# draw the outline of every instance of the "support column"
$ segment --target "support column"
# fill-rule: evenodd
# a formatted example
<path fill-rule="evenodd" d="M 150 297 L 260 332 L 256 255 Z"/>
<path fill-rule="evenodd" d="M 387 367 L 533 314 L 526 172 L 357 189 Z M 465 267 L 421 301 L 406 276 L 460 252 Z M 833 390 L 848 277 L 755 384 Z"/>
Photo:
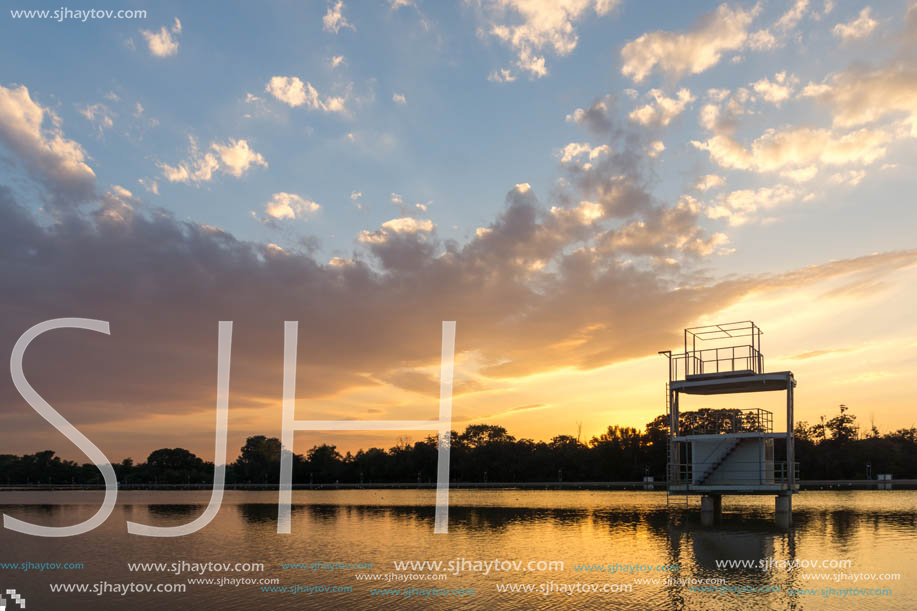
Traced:
<path fill-rule="evenodd" d="M 704 495 L 701 500 L 701 509 L 702 513 L 711 513 L 718 516 L 722 513 L 722 495 Z"/>
<path fill-rule="evenodd" d="M 790 373 L 787 383 L 787 418 L 786 463 L 786 480 L 790 495 L 794 492 L 796 483 L 795 478 L 795 459 L 794 436 L 794 392 L 795 380 Z"/>
<path fill-rule="evenodd" d="M 789 494 L 782 494 L 775 497 L 775 510 L 777 514 L 790 514 L 792 511 L 792 496 Z"/>
<path fill-rule="evenodd" d="M 670 403 L 669 438 L 669 458 L 670 464 L 666 466 L 669 470 L 667 477 L 667 485 L 670 486 L 674 483 L 680 483 L 679 479 L 681 474 L 680 463 L 680 448 L 677 440 L 679 433 L 679 392 L 670 389 L 669 390 L 670 395 L 669 399 Z"/>

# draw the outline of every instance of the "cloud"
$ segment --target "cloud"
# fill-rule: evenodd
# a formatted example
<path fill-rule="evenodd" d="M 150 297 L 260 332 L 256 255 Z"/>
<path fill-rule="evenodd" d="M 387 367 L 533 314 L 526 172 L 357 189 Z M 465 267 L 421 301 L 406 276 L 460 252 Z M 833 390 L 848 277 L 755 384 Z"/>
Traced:
<path fill-rule="evenodd" d="M 395 103 L 403 105 L 406 104 L 406 99 L 404 95 L 399 93 L 393 93 L 392 99 Z"/>
<path fill-rule="evenodd" d="M 42 106 L 32 99 L 26 86 L 7 88 L 0 84 L 0 141 L 31 176 L 44 185 L 58 203 L 78 202 L 89 198 L 95 190 L 95 174 L 87 162 L 87 154 L 80 144 L 64 137 L 60 118 L 50 109 Z"/>
<path fill-rule="evenodd" d="M 234 140 L 230 139 L 227 144 L 212 143 L 211 147 L 219 157 L 221 164 L 221 170 L 236 177 L 240 177 L 253 165 L 267 167 L 267 164 L 262 155 L 252 150 L 249 146 L 246 140 Z"/>
<path fill-rule="evenodd" d="M 197 183 L 211 181 L 217 171 L 237 177 L 241 177 L 253 166 L 268 167 L 262 155 L 250 148 L 248 142 L 243 139 L 237 140 L 231 139 L 225 144 L 217 142 L 211 143 L 210 148 L 207 152 L 203 153 L 199 150 L 194 138 L 189 138 L 189 159 L 173 166 L 162 162 L 158 163 L 164 177 L 168 182 Z"/>
<path fill-rule="evenodd" d="M 489 81 L 498 83 L 513 82 L 518 78 L 509 68 L 502 68 L 498 70 L 494 70 L 488 77 Z"/>
<path fill-rule="evenodd" d="M 432 220 L 419 220 L 409 217 L 402 217 L 384 222 L 381 228 L 398 233 L 407 233 L 428 232 L 433 231 L 434 227 Z"/>
<path fill-rule="evenodd" d="M 810 0 L 796 0 L 790 8 L 786 11 L 769 27 L 752 33 L 749 37 L 749 47 L 756 51 L 765 51 L 772 50 L 784 44 L 787 35 L 795 29 L 804 16 L 810 12 Z"/>
<path fill-rule="evenodd" d="M 118 196 L 124 199 L 134 199 L 133 194 L 129 190 L 122 186 L 116 184 L 111 187 L 112 191 Z"/>
<path fill-rule="evenodd" d="M 838 127 L 851 127 L 873 123 L 886 118 L 903 117 L 912 137 L 917 137 L 917 67 L 903 61 L 897 61 L 888 65 L 873 69 L 857 66 L 830 77 L 826 83 L 808 85 L 801 94 L 812 97 L 831 107 L 833 114 L 833 124 Z"/>
<path fill-rule="evenodd" d="M 337 34 L 343 28 L 356 29 L 343 15 L 344 4 L 342 0 L 338 0 L 332 4 L 329 3 L 327 11 L 322 20 L 324 30 L 330 32 Z"/>
<path fill-rule="evenodd" d="M 834 36 L 841 38 L 844 42 L 848 42 L 868 37 L 873 32 L 877 25 L 877 21 L 870 17 L 871 7 L 867 6 L 862 9 L 857 18 L 847 23 L 838 24 L 833 28 L 832 32 Z"/>
<path fill-rule="evenodd" d="M 687 74 L 698 74 L 717 64 L 724 53 L 741 49 L 749 36 L 747 30 L 752 21 L 756 11 L 730 7 L 723 3 L 712 13 L 705 16 L 686 32 L 657 31 L 646 33 L 625 44 L 621 50 L 622 74 L 636 82 L 643 82 L 655 69 L 670 77 L 677 78 Z"/>
<path fill-rule="evenodd" d="M 812 166 L 802 167 L 797 169 L 785 170 L 781 171 L 780 175 L 791 180 L 798 183 L 807 182 L 816 176 L 818 172 L 818 167 L 813 165 Z"/>
<path fill-rule="evenodd" d="M 159 186 L 157 181 L 155 180 L 140 178 L 137 182 L 142 186 L 149 192 L 155 195 L 159 195 Z"/>
<path fill-rule="evenodd" d="M 317 212 L 321 209 L 320 205 L 313 201 L 305 199 L 297 194 L 283 192 L 273 193 L 271 200 L 265 203 L 265 212 L 269 217 L 277 220 L 302 218 L 304 216 Z"/>
<path fill-rule="evenodd" d="M 866 174 L 864 170 L 848 170 L 850 171 L 836 173 L 831 175 L 827 181 L 831 184 L 852 186 L 856 186 L 865 178 Z"/>
<path fill-rule="evenodd" d="M 762 210 L 768 210 L 801 199 L 801 192 L 797 189 L 783 185 L 777 185 L 773 187 L 764 187 L 757 189 L 743 189 L 721 194 L 710 204 L 706 208 L 706 215 L 712 219 L 726 219 L 731 226 L 739 226 L 756 219 L 756 213 Z"/>
<path fill-rule="evenodd" d="M 584 156 L 591 161 L 596 159 L 601 156 L 610 152 L 610 147 L 606 144 L 595 146 L 585 142 L 570 142 L 562 149 L 556 153 L 560 159 L 561 163 L 566 164 L 576 160 Z"/>
<path fill-rule="evenodd" d="M 676 206 L 655 209 L 642 220 L 634 221 L 606 233 L 599 241 L 599 251 L 605 252 L 625 253 L 640 256 L 649 256 L 661 259 L 665 258 L 674 251 L 683 252 L 694 257 L 705 257 L 720 251 L 725 252 L 724 248 L 729 241 L 727 236 L 722 233 L 706 234 L 698 225 L 697 221 L 702 208 L 701 204 L 691 196 L 682 196 Z"/>
<path fill-rule="evenodd" d="M 140 32 L 147 42 L 150 51 L 153 56 L 162 58 L 176 55 L 179 48 L 179 43 L 173 36 L 181 33 L 182 27 L 180 20 L 176 17 L 170 30 L 164 26 L 157 32 L 146 30 L 140 30 Z"/>
<path fill-rule="evenodd" d="M 614 98 L 610 95 L 594 101 L 588 109 L 578 108 L 566 116 L 565 121 L 575 123 L 586 128 L 590 132 L 599 136 L 607 136 L 612 128 L 612 124 L 609 118 L 609 114 L 613 107 Z"/>
<path fill-rule="evenodd" d="M 630 120 L 645 126 L 666 126 L 676 117 L 683 112 L 688 105 L 696 99 L 688 89 L 682 88 L 676 94 L 674 98 L 666 97 L 660 89 L 651 89 L 647 94 L 655 100 L 633 111 L 629 115 Z"/>
<path fill-rule="evenodd" d="M 536 80 L 548 74 L 545 53 L 552 52 L 560 56 L 566 56 L 576 48 L 579 39 L 574 25 L 589 13 L 593 13 L 600 17 L 609 13 L 617 4 L 618 0 L 485 0 L 482 4 L 485 25 L 482 31 L 493 36 L 511 48 L 516 54 L 515 66 Z M 499 82 L 510 82 L 516 78 L 505 68 L 491 73 L 489 79 Z"/>
<path fill-rule="evenodd" d="M 708 174 L 700 178 L 695 185 L 695 189 L 699 191 L 707 191 L 724 185 L 726 182 L 723 177 L 713 174 Z"/>
<path fill-rule="evenodd" d="M 886 147 L 891 138 L 887 132 L 880 130 L 862 129 L 842 134 L 826 129 L 799 126 L 782 130 L 768 129 L 747 148 L 728 135 L 717 135 L 703 142 L 691 141 L 696 148 L 708 151 L 711 160 L 721 167 L 762 172 L 773 172 L 789 168 L 807 167 L 815 163 L 830 165 L 870 164 L 886 155 Z"/>
<path fill-rule="evenodd" d="M 88 105 L 82 108 L 78 108 L 78 112 L 89 121 L 95 125 L 98 131 L 99 136 L 103 135 L 105 129 L 113 128 L 113 114 L 110 108 L 103 104 L 97 103 L 98 104 Z"/>
<path fill-rule="evenodd" d="M 583 247 L 576 234 L 537 202 L 532 188 L 520 184 L 508 193 L 505 207 L 482 233 L 462 244 L 438 241 L 424 221 L 393 219 L 382 240 L 359 244 L 359 254 L 324 265 L 309 254 L 241 240 L 218 228 L 179 220 L 161 209 L 143 213 L 106 200 L 59 226 L 39 222 L 14 200 L 10 189 L 0 188 L 0 298 L 6 316 L 0 330 L 0 345 L 11 347 L 21 333 L 38 322 L 69 315 L 110 321 L 111 336 L 77 331 L 54 331 L 28 348 L 25 375 L 52 405 L 66 406 L 67 416 L 74 424 L 105 423 L 95 434 L 104 444 L 123 421 L 149 422 L 158 416 L 201 415 L 211 427 L 217 320 L 234 320 L 232 401 L 235 409 L 276 409 L 283 370 L 283 320 L 299 320 L 298 398 L 328 397 L 354 388 L 379 386 L 379 379 L 427 387 L 422 378 L 404 379 L 402 373 L 439 365 L 441 320 L 457 320 L 456 354 L 476 354 L 480 377 L 495 379 L 552 371 L 562 367 L 589 369 L 654 354 L 659 347 L 677 343 L 678 329 L 759 292 L 807 287 L 831 279 L 863 283 L 917 264 L 917 251 L 893 252 L 811 266 L 786 273 L 701 279 L 667 275 L 620 260 L 630 251 L 665 253 L 667 240 L 684 242 L 683 247 L 709 253 L 721 248 L 724 236 L 692 237 L 698 203 L 685 199 L 672 209 L 654 207 L 643 215 L 644 227 L 628 222 L 594 247 Z M 0 383 L 0 411 L 9 429 L 25 434 L 31 425 L 11 423 L 23 405 L 8 378 Z M 138 446 L 159 443 L 153 434 Z"/>
<path fill-rule="evenodd" d="M 344 97 L 327 96 L 322 98 L 310 82 L 304 82 L 296 76 L 273 76 L 265 87 L 265 91 L 291 107 L 305 106 L 310 109 L 333 113 L 346 114 L 347 110 Z"/>
<path fill-rule="evenodd" d="M 779 106 L 793 94 L 793 87 L 799 82 L 793 75 L 787 76 L 787 72 L 783 71 L 776 74 L 773 82 L 766 77 L 751 84 L 752 89 L 757 93 L 765 100 Z"/>
<path fill-rule="evenodd" d="M 345 56 L 332 56 L 329 60 L 330 65 L 332 69 L 337 68 L 344 64 L 345 60 Z"/>
<path fill-rule="evenodd" d="M 752 113 L 748 106 L 754 97 L 750 90 L 744 87 L 739 87 L 734 92 L 723 89 L 709 89 L 706 97 L 709 102 L 700 109 L 699 120 L 701 126 L 708 130 L 718 134 L 729 134 L 735 131 L 739 116 Z"/>

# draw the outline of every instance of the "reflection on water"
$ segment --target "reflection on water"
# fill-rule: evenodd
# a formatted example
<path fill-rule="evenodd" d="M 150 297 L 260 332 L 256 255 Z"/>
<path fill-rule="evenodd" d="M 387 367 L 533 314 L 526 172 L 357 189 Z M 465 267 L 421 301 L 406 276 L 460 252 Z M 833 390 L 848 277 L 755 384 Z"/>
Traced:
<path fill-rule="evenodd" d="M 896 609 L 917 607 L 917 588 L 910 582 L 917 559 L 914 542 L 917 513 L 917 491 L 805 492 L 794 498 L 793 524 L 782 527 L 775 522 L 772 497 L 726 497 L 722 518 L 705 526 L 697 505 L 667 504 L 665 493 L 640 492 L 453 490 L 449 535 L 433 535 L 433 492 L 404 490 L 295 491 L 292 509 L 293 535 L 276 535 L 276 492 L 227 492 L 221 511 L 208 527 L 188 537 L 161 539 L 127 535 L 125 520 L 161 526 L 188 523 L 205 509 L 210 492 L 122 492 L 113 515 L 98 529 L 81 537 L 54 539 L 28 537 L 8 530 L 0 531 L 2 562 L 83 562 L 83 571 L 0 571 L 4 587 L 16 587 L 35 609 L 166 609 L 439 608 L 468 608 L 757 609 Z M 50 594 L 48 583 L 186 583 L 191 574 L 128 571 L 127 562 L 182 562 L 257 562 L 266 565 L 263 573 L 210 573 L 204 577 L 278 578 L 283 586 L 352 586 L 352 592 L 301 594 L 262 592 L 260 585 L 189 585 L 185 594 Z M 564 570 L 540 572 L 493 571 L 484 575 L 469 569 L 440 581 L 413 581 L 401 584 L 358 581 L 354 573 L 393 573 L 393 560 L 458 560 L 564 561 Z M 101 494 L 77 493 L 0 493 L 3 513 L 40 524 L 59 526 L 80 522 L 95 513 Z M 475 588 L 474 597 L 395 598 L 371 596 L 370 589 L 392 587 Z M 610 593 L 539 594 L 537 589 L 555 584 L 633 584 L 632 592 Z M 775 590 L 767 593 L 702 592 L 668 579 L 719 579 L 733 587 L 750 586 Z M 576 572 L 575 565 L 679 565 L 678 573 Z M 280 564 L 322 562 L 372 563 L 373 570 L 283 570 Z M 794 567 L 760 570 L 759 561 L 820 561 L 851 560 L 849 568 Z M 822 596 L 823 588 L 890 588 L 892 596 Z M 901 581 L 835 581 L 837 574 L 901 573 Z M 536 593 L 500 593 L 498 584 L 535 584 Z M 813 589 L 815 596 L 788 593 L 787 589 Z"/>

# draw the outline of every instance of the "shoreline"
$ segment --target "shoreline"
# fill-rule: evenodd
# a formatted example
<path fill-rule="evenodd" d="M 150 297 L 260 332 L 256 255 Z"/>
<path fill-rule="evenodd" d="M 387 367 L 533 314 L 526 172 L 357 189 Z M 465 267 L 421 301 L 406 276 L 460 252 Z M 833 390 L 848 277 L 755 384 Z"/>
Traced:
<path fill-rule="evenodd" d="M 496 482 L 490 483 L 476 482 L 450 483 L 450 489 L 539 490 L 606 490 L 666 492 L 665 482 L 640 482 Z M 901 479 L 897 480 L 799 480 L 800 491 L 829 490 L 917 490 L 917 479 Z M 406 483 L 341 483 L 320 484 L 293 484 L 292 490 L 347 490 L 436 489 L 436 482 Z M 104 485 L 39 484 L 22 484 L 18 485 L 0 485 L 0 492 L 52 491 L 57 492 L 105 490 Z M 212 483 L 202 484 L 147 484 L 119 485 L 119 491 L 191 491 L 212 490 Z M 254 491 L 279 490 L 278 484 L 226 484 L 224 490 Z"/>

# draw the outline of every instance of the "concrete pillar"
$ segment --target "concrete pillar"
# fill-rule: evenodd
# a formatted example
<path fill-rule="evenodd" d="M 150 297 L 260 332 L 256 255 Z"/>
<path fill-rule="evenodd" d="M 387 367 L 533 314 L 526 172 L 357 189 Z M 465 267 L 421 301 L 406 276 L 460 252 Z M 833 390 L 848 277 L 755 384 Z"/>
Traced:
<path fill-rule="evenodd" d="M 792 510 L 792 495 L 788 494 L 783 495 L 779 495 L 775 497 L 775 510 L 777 514 L 791 514 Z"/>
<path fill-rule="evenodd" d="M 722 508 L 722 499 L 721 495 L 704 495 L 701 500 L 701 509 L 702 513 L 711 513 L 717 515 L 721 514 Z"/>

